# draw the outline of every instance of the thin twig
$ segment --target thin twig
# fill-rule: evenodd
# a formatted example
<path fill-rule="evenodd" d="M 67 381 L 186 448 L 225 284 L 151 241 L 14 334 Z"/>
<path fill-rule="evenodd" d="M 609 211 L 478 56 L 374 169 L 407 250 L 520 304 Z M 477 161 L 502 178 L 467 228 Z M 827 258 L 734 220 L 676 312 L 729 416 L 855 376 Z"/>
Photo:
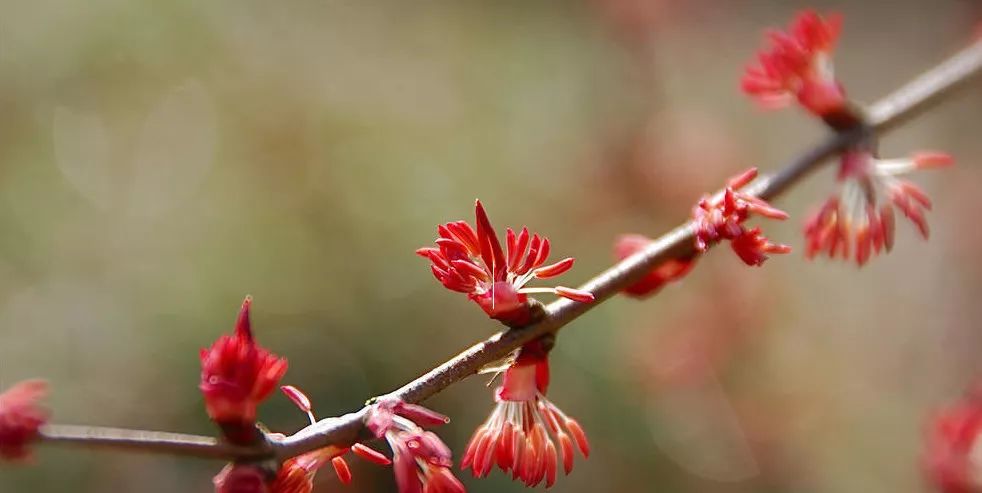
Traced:
<path fill-rule="evenodd" d="M 414 403 L 421 402 L 457 382 L 476 373 L 482 367 L 504 357 L 524 344 L 546 334 L 555 332 L 670 259 L 687 257 L 694 252 L 692 223 L 686 223 L 655 240 L 640 252 L 619 262 L 580 287 L 594 294 L 596 301 L 587 305 L 562 298 L 546 306 L 544 318 L 532 325 L 498 333 L 466 350 L 425 374 L 386 395 Z M 982 39 L 973 44 L 866 109 L 866 126 L 831 135 L 772 175 L 761 178 L 748 187 L 748 191 L 766 199 L 772 199 L 787 190 L 828 159 L 872 133 L 880 135 L 895 128 L 951 94 L 952 90 L 982 73 Z M 274 457 L 280 460 L 328 446 L 344 447 L 369 437 L 363 423 L 368 407 L 346 415 L 324 419 L 283 440 L 271 442 L 268 446 L 248 448 L 230 446 L 208 437 L 90 427 L 46 426 L 41 437 L 47 442 L 110 447 L 204 457 L 246 460 Z"/>

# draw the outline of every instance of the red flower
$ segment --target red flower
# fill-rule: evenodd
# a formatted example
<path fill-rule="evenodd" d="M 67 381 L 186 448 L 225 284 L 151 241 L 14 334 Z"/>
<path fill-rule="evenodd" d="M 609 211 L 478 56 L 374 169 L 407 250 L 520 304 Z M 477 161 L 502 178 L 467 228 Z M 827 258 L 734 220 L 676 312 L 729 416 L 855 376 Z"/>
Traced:
<path fill-rule="evenodd" d="M 846 259 L 853 255 L 858 265 L 863 266 L 872 255 L 891 250 L 893 245 L 895 224 L 893 207 L 899 209 L 917 228 L 922 237 L 928 239 L 929 231 L 924 212 L 931 209 L 931 201 L 924 191 L 916 185 L 896 177 L 915 170 L 947 166 L 954 162 L 949 155 L 942 153 L 918 153 L 907 159 L 880 160 L 867 150 L 852 150 L 843 154 L 838 175 L 840 190 L 805 222 L 806 258 L 812 258 L 821 252 L 831 258 L 840 257 Z"/>
<path fill-rule="evenodd" d="M 668 283 L 679 280 L 687 275 L 696 264 L 697 256 L 686 259 L 671 259 L 663 263 L 648 273 L 641 279 L 623 290 L 626 294 L 636 297 L 644 297 L 652 295 L 657 292 Z M 617 238 L 614 248 L 615 258 L 622 260 L 642 250 L 650 244 L 652 240 L 642 235 L 634 234 L 626 234 Z"/>
<path fill-rule="evenodd" d="M 0 395 L 0 458 L 10 460 L 27 460 L 30 456 L 29 444 L 38 438 L 40 427 L 48 420 L 49 414 L 46 410 L 40 407 L 39 402 L 47 393 L 47 383 L 41 380 L 26 380 L 16 384 Z"/>
<path fill-rule="evenodd" d="M 415 253 L 430 260 L 433 274 L 448 289 L 468 294 L 490 317 L 512 325 L 525 325 L 531 320 L 531 314 L 526 295 L 532 293 L 551 293 L 580 302 L 591 302 L 594 298 L 591 293 L 567 287 L 543 288 L 530 288 L 524 286 L 534 278 L 544 279 L 558 276 L 571 268 L 574 262 L 574 258 L 567 258 L 550 265 L 544 265 L 550 252 L 549 240 L 536 234 L 531 235 L 526 227 L 516 234 L 510 227 L 506 234 L 506 252 L 502 247 L 479 199 L 476 203 L 476 231 L 465 221 L 450 222 L 439 226 L 436 247 L 421 248 Z"/>
<path fill-rule="evenodd" d="M 547 350 L 541 341 L 534 341 L 521 348 L 514 362 L 504 372 L 502 385 L 496 391 L 497 405 L 488 419 L 473 435 L 462 460 L 462 467 L 471 469 L 476 477 L 485 477 L 496 464 L 503 472 L 511 471 L 513 479 L 520 478 L 528 486 L 533 487 L 545 480 L 547 488 L 555 483 L 561 457 L 565 473 L 569 474 L 573 468 L 574 441 L 584 457 L 589 456 L 589 445 L 585 434 L 578 422 L 566 415 L 545 397 L 549 381 Z"/>
<path fill-rule="evenodd" d="M 979 439 L 982 434 L 982 395 L 976 392 L 956 404 L 940 411 L 933 419 L 927 431 L 925 452 L 923 462 L 930 479 L 945 493 L 975 493 L 982 492 L 982 465 L 979 461 L 979 454 L 982 450 L 982 443 Z"/>
<path fill-rule="evenodd" d="M 310 493 L 314 486 L 313 481 L 317 471 L 330 461 L 340 481 L 344 484 L 349 484 L 352 480 L 352 475 L 349 467 L 343 456 L 349 449 L 336 447 L 330 446 L 294 457 L 286 460 L 272 480 L 269 489 L 270 493 Z M 292 386 L 283 386 L 280 390 L 306 414 L 312 424 L 316 423 L 310 399 L 300 390 Z M 383 455 L 357 442 L 350 448 L 356 454 L 373 462 L 384 465 L 389 465 L 390 461 Z M 283 439 L 283 435 L 278 433 L 271 433 L 267 436 L 273 440 Z"/>
<path fill-rule="evenodd" d="M 704 196 L 693 210 L 695 225 L 695 246 L 698 251 L 703 252 L 716 243 L 723 240 L 731 240 L 731 249 L 748 265 L 759 266 L 768 258 L 767 254 L 785 254 L 790 252 L 790 246 L 770 243 L 761 233 L 760 228 L 746 229 L 742 224 L 753 213 L 769 218 L 782 220 L 788 217 L 787 213 L 773 207 L 762 199 L 739 191 L 757 176 L 757 168 L 752 168 L 729 180 L 723 193 L 715 196 Z"/>
<path fill-rule="evenodd" d="M 267 484 L 266 476 L 262 470 L 255 466 L 249 465 L 241 465 L 229 464 L 216 476 L 213 479 L 216 493 L 270 493 Z"/>
<path fill-rule="evenodd" d="M 200 353 L 202 369 L 200 387 L 205 399 L 206 409 L 210 417 L 222 427 L 228 439 L 237 443 L 249 443 L 255 436 L 256 406 L 269 396 L 287 370 L 287 360 L 271 353 L 257 344 L 254 339 L 250 328 L 249 311 L 252 299 L 247 296 L 243 303 L 232 335 L 223 335 L 208 349 L 202 349 Z"/>
<path fill-rule="evenodd" d="M 742 90 L 766 108 L 777 108 L 787 106 L 795 97 L 803 107 L 814 114 L 824 117 L 846 109 L 845 91 L 833 75 L 832 55 L 841 29 L 842 18 L 838 15 L 831 15 L 824 19 L 813 11 L 806 11 L 798 14 L 786 32 L 772 31 L 768 36 L 771 42 L 770 50 L 758 53 L 758 65 L 748 67 L 741 81 Z"/>
<path fill-rule="evenodd" d="M 436 434 L 423 430 L 417 423 L 436 425 L 449 422 L 449 418 L 417 405 L 408 404 L 396 399 L 382 399 L 372 407 L 366 420 L 366 426 L 379 438 L 385 438 L 393 453 L 393 464 L 396 482 L 400 493 L 465 493 L 465 488 L 451 472 L 452 462 L 452 454 L 450 450 Z"/>

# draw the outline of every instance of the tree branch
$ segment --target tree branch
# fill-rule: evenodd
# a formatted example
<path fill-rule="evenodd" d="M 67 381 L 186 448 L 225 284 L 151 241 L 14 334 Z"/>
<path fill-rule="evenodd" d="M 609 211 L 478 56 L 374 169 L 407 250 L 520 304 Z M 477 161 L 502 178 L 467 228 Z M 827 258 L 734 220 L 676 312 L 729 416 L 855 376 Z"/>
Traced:
<path fill-rule="evenodd" d="M 615 264 L 580 287 L 594 294 L 596 300 L 588 305 L 562 298 L 546 306 L 541 320 L 527 327 L 502 331 L 469 348 L 425 374 L 386 395 L 412 403 L 421 402 L 464 378 L 476 374 L 480 368 L 504 357 L 524 344 L 544 335 L 555 332 L 636 281 L 667 260 L 690 256 L 695 252 L 692 223 L 685 223 L 657 239 L 640 252 Z M 212 458 L 251 460 L 274 457 L 280 460 L 328 446 L 344 447 L 371 437 L 363 425 L 368 406 L 357 411 L 338 417 L 324 419 L 287 438 L 252 447 L 235 447 L 207 437 L 103 428 L 50 425 L 43 429 L 42 438 L 44 442 L 119 448 Z M 982 73 L 982 39 L 867 108 L 864 125 L 831 135 L 775 173 L 757 180 L 745 190 L 766 199 L 774 198 L 790 188 L 826 160 L 865 137 L 882 134 L 897 127 L 948 96 L 957 88 Z"/>

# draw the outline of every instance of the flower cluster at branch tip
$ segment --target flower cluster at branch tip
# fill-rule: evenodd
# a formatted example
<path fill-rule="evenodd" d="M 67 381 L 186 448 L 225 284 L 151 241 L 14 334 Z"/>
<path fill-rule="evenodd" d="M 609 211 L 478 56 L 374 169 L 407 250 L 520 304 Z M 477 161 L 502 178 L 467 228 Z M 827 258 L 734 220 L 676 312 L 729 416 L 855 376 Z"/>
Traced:
<path fill-rule="evenodd" d="M 438 226 L 438 237 L 435 241 L 436 246 L 418 249 L 417 254 L 430 260 L 433 274 L 447 289 L 468 294 L 490 317 L 511 325 L 524 325 L 531 321 L 533 315 L 526 295 L 533 293 L 552 293 L 575 301 L 587 303 L 595 299 L 590 292 L 560 286 L 551 288 L 525 287 L 530 280 L 551 278 L 562 274 L 572 267 L 575 259 L 567 258 L 549 265 L 544 265 L 550 252 L 550 243 L 547 238 L 532 234 L 525 228 L 516 234 L 510 227 L 506 232 L 506 250 L 501 244 L 480 201 L 476 201 L 476 230 L 465 221 L 455 221 Z"/>
<path fill-rule="evenodd" d="M 502 384 L 495 392 L 496 406 L 486 422 L 477 429 L 468 446 L 462 461 L 462 468 L 469 468 L 476 477 L 485 477 L 495 465 L 503 471 L 511 473 L 513 479 L 521 479 L 524 484 L 533 488 L 544 480 L 547 488 L 555 483 L 561 457 L 564 473 L 569 474 L 573 467 L 574 443 L 584 457 L 588 457 L 590 448 L 585 433 L 577 421 L 569 417 L 545 397 L 549 381 L 548 345 L 540 339 L 526 345 L 520 349 L 514 360 L 504 372 Z"/>
<path fill-rule="evenodd" d="M 704 252 L 712 245 L 723 240 L 729 240 L 732 249 L 745 264 L 758 267 L 768 258 L 768 254 L 787 254 L 792 249 L 786 245 L 772 243 L 763 236 L 759 227 L 748 229 L 743 226 L 743 222 L 747 220 L 752 213 L 768 218 L 782 220 L 788 218 L 788 214 L 772 206 L 762 199 L 739 191 L 757 177 L 757 168 L 751 168 L 729 180 L 722 194 L 703 197 L 692 210 L 695 223 L 695 247 L 700 252 Z"/>
<path fill-rule="evenodd" d="M 949 166 L 954 162 L 950 155 L 937 152 L 918 153 L 906 159 L 876 159 L 871 151 L 863 149 L 853 149 L 842 154 L 838 176 L 839 190 L 811 215 L 805 224 L 806 258 L 812 258 L 817 254 L 824 254 L 831 258 L 853 258 L 861 267 L 875 254 L 892 249 L 895 229 L 894 207 L 906 216 L 917 228 L 921 236 L 926 239 L 930 235 L 924 212 L 931 209 L 931 201 L 924 191 L 913 183 L 897 177 L 912 171 Z"/>
<path fill-rule="evenodd" d="M 929 478 L 945 493 L 975 493 L 982 492 L 982 427 L 982 389 L 976 388 L 959 402 L 938 412 L 929 424 L 926 436 L 926 446 L 922 460 Z"/>
<path fill-rule="evenodd" d="M 47 383 L 41 380 L 26 380 L 16 384 L 4 392 L 0 394 L 0 459 L 13 460 L 25 460 L 30 458 L 29 444 L 38 438 L 40 427 L 46 423 L 50 414 L 40 406 L 39 402 L 47 393 Z"/>
<path fill-rule="evenodd" d="M 202 369 L 199 387 L 204 396 L 206 409 L 210 418 L 222 427 L 227 439 L 233 443 L 250 444 L 255 438 L 256 409 L 259 403 L 267 398 L 275 389 L 287 369 L 287 360 L 271 353 L 257 344 L 251 331 L 249 314 L 252 301 L 251 297 L 245 297 L 232 335 L 222 335 L 210 348 L 200 350 L 200 356 Z"/>
<path fill-rule="evenodd" d="M 763 51 L 758 54 L 757 65 L 748 66 L 741 81 L 742 90 L 766 108 L 778 108 L 787 106 L 794 98 L 810 112 L 821 117 L 826 117 L 847 110 L 847 101 L 843 87 L 835 78 L 833 69 L 832 56 L 840 31 L 842 22 L 841 16 L 833 14 L 824 19 L 813 11 L 806 11 L 798 14 L 789 27 L 788 32 L 772 31 L 767 34 L 772 46 L 769 51 Z"/>
<path fill-rule="evenodd" d="M 687 275 L 696 264 L 697 256 L 693 256 L 686 259 L 671 259 L 664 262 L 647 274 L 642 279 L 622 290 L 625 294 L 640 298 L 655 294 L 668 283 L 679 280 Z M 614 253 L 617 260 L 622 260 L 646 248 L 652 241 L 651 239 L 639 234 L 626 234 L 617 238 L 614 248 Z"/>
<path fill-rule="evenodd" d="M 448 423 L 450 418 L 418 405 L 405 403 L 401 400 L 393 398 L 381 398 L 371 407 L 365 422 L 366 427 L 378 438 L 385 438 L 393 453 L 392 460 L 396 482 L 400 493 L 462 493 L 466 491 L 463 485 L 452 473 L 452 454 L 450 450 L 436 434 L 422 429 L 419 425 L 434 426 Z"/>

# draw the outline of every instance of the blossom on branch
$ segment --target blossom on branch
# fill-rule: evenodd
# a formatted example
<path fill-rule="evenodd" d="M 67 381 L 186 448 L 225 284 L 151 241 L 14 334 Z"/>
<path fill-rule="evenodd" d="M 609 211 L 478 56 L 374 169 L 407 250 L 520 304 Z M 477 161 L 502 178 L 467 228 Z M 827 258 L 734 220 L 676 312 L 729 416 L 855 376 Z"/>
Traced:
<path fill-rule="evenodd" d="M 365 422 L 366 426 L 376 437 L 385 439 L 393 452 L 392 460 L 396 482 L 400 493 L 463 493 L 467 490 L 452 473 L 452 454 L 450 450 L 436 434 L 422 429 L 419 424 L 430 426 L 448 423 L 449 418 L 418 405 L 409 404 L 397 399 L 383 397 L 370 410 Z"/>
<path fill-rule="evenodd" d="M 586 303 L 594 301 L 594 296 L 589 292 L 561 286 L 549 288 L 524 286 L 534 279 L 546 279 L 561 275 L 573 266 L 574 258 L 567 258 L 552 264 L 544 265 L 550 252 L 550 243 L 547 238 L 532 234 L 525 228 L 516 234 L 511 228 L 506 230 L 506 246 L 503 248 L 479 199 L 476 203 L 476 230 L 465 221 L 450 222 L 439 226 L 436 247 L 419 248 L 415 253 L 431 261 L 431 269 L 435 277 L 448 289 L 466 294 L 491 317 L 510 325 L 523 325 L 531 322 L 532 314 L 527 295 L 534 293 L 550 293 L 576 301 Z"/>
<path fill-rule="evenodd" d="M 914 224 L 923 238 L 930 236 L 925 212 L 931 209 L 931 201 L 925 192 L 914 183 L 897 177 L 916 170 L 950 166 L 954 162 L 949 154 L 934 152 L 917 153 L 906 159 L 878 159 L 867 149 L 853 149 L 842 154 L 838 176 L 839 190 L 808 218 L 804 227 L 806 242 L 806 258 L 812 258 L 817 254 L 846 259 L 852 256 L 860 267 L 864 265 L 872 256 L 892 249 L 895 229 L 894 207 Z"/>
<path fill-rule="evenodd" d="M 700 252 L 706 251 L 710 246 L 723 240 L 730 240 L 730 246 L 743 262 L 752 266 L 759 266 L 768 258 L 768 254 L 786 254 L 792 250 L 789 246 L 770 242 L 762 234 L 760 228 L 747 229 L 742 225 L 753 213 L 767 218 L 782 220 L 790 217 L 783 211 L 775 208 L 762 199 L 739 191 L 757 177 L 757 168 L 751 168 L 729 180 L 722 194 L 703 197 L 693 209 L 693 215 L 695 226 L 695 247 Z"/>
<path fill-rule="evenodd" d="M 655 294 L 668 283 L 679 280 L 687 275 L 696 264 L 697 255 L 686 259 L 669 259 L 651 271 L 638 281 L 624 289 L 623 292 L 630 296 L 641 298 Z M 650 238 L 637 234 L 625 234 L 617 238 L 614 247 L 614 253 L 617 260 L 622 260 L 642 250 L 652 242 Z"/>
<path fill-rule="evenodd" d="M 982 465 L 979 461 L 979 455 L 982 449 L 982 395 L 977 388 L 959 402 L 938 412 L 929 424 L 926 436 L 926 446 L 922 460 L 926 472 L 931 480 L 945 493 L 976 493 L 982 491 Z"/>
<path fill-rule="evenodd" d="M 495 392 L 496 406 L 487 420 L 473 435 L 462 460 L 462 467 L 471 470 L 475 477 L 485 477 L 495 465 L 504 472 L 510 471 L 513 479 L 520 478 L 525 485 L 533 488 L 544 480 L 547 488 L 555 483 L 561 458 L 564 472 L 568 475 L 573 468 L 574 443 L 584 457 L 588 457 L 590 448 L 586 435 L 577 421 L 569 417 L 545 397 L 549 382 L 548 346 L 540 339 L 527 344 L 520 349 L 514 360 L 504 372 L 502 384 Z"/>
<path fill-rule="evenodd" d="M 216 493 L 271 493 L 267 485 L 267 477 L 263 470 L 257 466 L 245 464 L 246 465 L 229 464 L 216 476 L 213 479 Z"/>
<path fill-rule="evenodd" d="M 4 392 L 0 394 L 0 459 L 13 460 L 27 460 L 30 456 L 29 444 L 38 438 L 40 427 L 49 419 L 49 412 L 40 406 L 39 402 L 47 393 L 47 382 L 35 379 L 19 382 Z"/>
<path fill-rule="evenodd" d="M 771 47 L 758 53 L 757 64 L 747 68 L 741 81 L 742 90 L 766 108 L 782 108 L 795 99 L 807 110 L 818 116 L 826 118 L 837 113 L 847 111 L 847 102 L 843 86 L 835 79 L 832 61 L 832 55 L 841 30 L 842 18 L 836 14 L 823 18 L 813 11 L 805 11 L 798 14 L 789 27 L 787 32 L 773 31 L 768 33 Z"/>
<path fill-rule="evenodd" d="M 287 359 L 278 357 L 257 344 L 251 331 L 249 314 L 252 298 L 247 296 L 243 303 L 232 335 L 222 335 L 210 348 L 200 350 L 200 356 L 202 369 L 199 387 L 204 396 L 206 409 L 210 418 L 222 427 L 227 439 L 234 443 L 249 444 L 255 437 L 256 409 L 259 403 L 266 399 L 275 388 L 287 369 Z"/>

